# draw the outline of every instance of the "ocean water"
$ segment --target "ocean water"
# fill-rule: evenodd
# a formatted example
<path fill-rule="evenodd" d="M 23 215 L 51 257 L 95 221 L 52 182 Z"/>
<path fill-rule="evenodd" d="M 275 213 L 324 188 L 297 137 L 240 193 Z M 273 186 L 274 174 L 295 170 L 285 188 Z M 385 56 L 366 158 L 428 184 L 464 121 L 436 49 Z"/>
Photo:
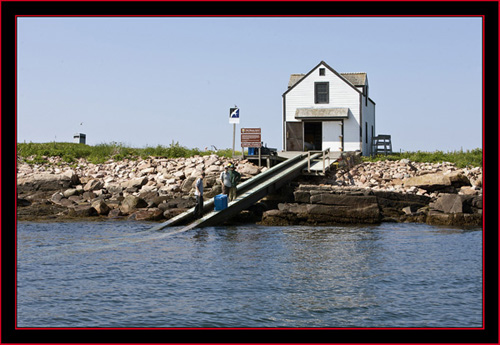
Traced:
<path fill-rule="evenodd" d="M 151 231 L 152 223 L 121 221 L 50 223 L 17 222 L 17 326 L 21 328 L 73 328 L 78 327 L 147 328 L 258 328 L 262 327 L 341 328 L 401 327 L 406 328 L 462 327 L 474 328 L 483 326 L 482 230 L 438 227 L 421 224 L 386 223 L 370 226 L 337 226 L 321 227 L 303 226 L 271 227 L 254 225 L 204 228 L 173 234 L 174 229 Z"/>

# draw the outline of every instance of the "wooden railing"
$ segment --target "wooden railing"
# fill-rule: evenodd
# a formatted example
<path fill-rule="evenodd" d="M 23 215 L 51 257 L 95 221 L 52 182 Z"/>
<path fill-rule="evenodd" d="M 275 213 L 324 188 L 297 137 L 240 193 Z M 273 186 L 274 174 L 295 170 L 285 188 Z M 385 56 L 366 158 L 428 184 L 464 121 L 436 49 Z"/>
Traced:
<path fill-rule="evenodd" d="M 326 171 L 326 167 L 331 165 L 329 154 L 330 152 L 330 148 L 325 149 L 327 150 L 319 151 L 308 151 L 308 173 L 312 172 L 311 171 L 311 153 L 322 153 L 322 158 L 321 158 L 323 166 L 322 167 L 322 171 L 324 175 Z M 325 165 L 326 160 L 328 160 L 328 165 Z"/>

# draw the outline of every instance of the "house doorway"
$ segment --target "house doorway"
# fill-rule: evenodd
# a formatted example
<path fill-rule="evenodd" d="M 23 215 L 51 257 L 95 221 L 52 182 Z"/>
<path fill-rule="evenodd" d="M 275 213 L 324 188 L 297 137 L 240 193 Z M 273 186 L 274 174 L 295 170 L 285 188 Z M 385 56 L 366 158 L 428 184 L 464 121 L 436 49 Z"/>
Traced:
<path fill-rule="evenodd" d="M 303 151 L 303 122 L 286 122 L 286 151 Z"/>
<path fill-rule="evenodd" d="M 322 150 L 322 122 L 304 122 L 304 151 L 317 150 Z"/>

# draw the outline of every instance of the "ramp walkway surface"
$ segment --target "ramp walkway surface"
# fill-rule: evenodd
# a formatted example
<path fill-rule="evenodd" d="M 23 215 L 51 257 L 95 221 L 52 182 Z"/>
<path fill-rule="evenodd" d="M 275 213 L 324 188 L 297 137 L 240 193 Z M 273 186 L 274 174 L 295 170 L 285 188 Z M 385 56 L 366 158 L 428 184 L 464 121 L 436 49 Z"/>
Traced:
<path fill-rule="evenodd" d="M 204 201 L 204 216 L 199 219 L 193 220 L 194 211 L 194 207 L 185 212 L 162 223 L 152 228 L 152 230 L 161 230 L 167 227 L 178 226 L 185 226 L 173 232 L 174 233 L 186 231 L 198 227 L 214 226 L 223 222 L 233 216 L 246 209 L 267 195 L 277 190 L 290 181 L 302 174 L 304 170 L 308 168 L 312 160 L 320 158 L 324 153 L 320 152 L 311 154 L 306 152 L 294 155 L 290 158 L 250 179 L 237 186 L 237 198 L 229 203 L 226 209 L 214 211 L 214 198 Z M 189 222 L 191 223 L 183 225 Z"/>

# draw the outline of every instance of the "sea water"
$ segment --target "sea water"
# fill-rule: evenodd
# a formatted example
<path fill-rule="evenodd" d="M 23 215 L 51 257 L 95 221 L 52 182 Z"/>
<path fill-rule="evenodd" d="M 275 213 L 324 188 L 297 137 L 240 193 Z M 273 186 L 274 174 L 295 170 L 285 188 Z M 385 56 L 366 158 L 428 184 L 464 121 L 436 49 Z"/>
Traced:
<path fill-rule="evenodd" d="M 22 328 L 41 327 L 123 327 L 131 328 L 156 327 L 239 327 L 482 327 L 482 230 L 438 227 L 421 224 L 386 223 L 370 226 L 294 226 L 274 227 L 253 225 L 203 228 L 175 234 L 177 228 L 151 231 L 153 223 L 121 221 L 99 222 L 17 222 L 17 326 Z"/>

